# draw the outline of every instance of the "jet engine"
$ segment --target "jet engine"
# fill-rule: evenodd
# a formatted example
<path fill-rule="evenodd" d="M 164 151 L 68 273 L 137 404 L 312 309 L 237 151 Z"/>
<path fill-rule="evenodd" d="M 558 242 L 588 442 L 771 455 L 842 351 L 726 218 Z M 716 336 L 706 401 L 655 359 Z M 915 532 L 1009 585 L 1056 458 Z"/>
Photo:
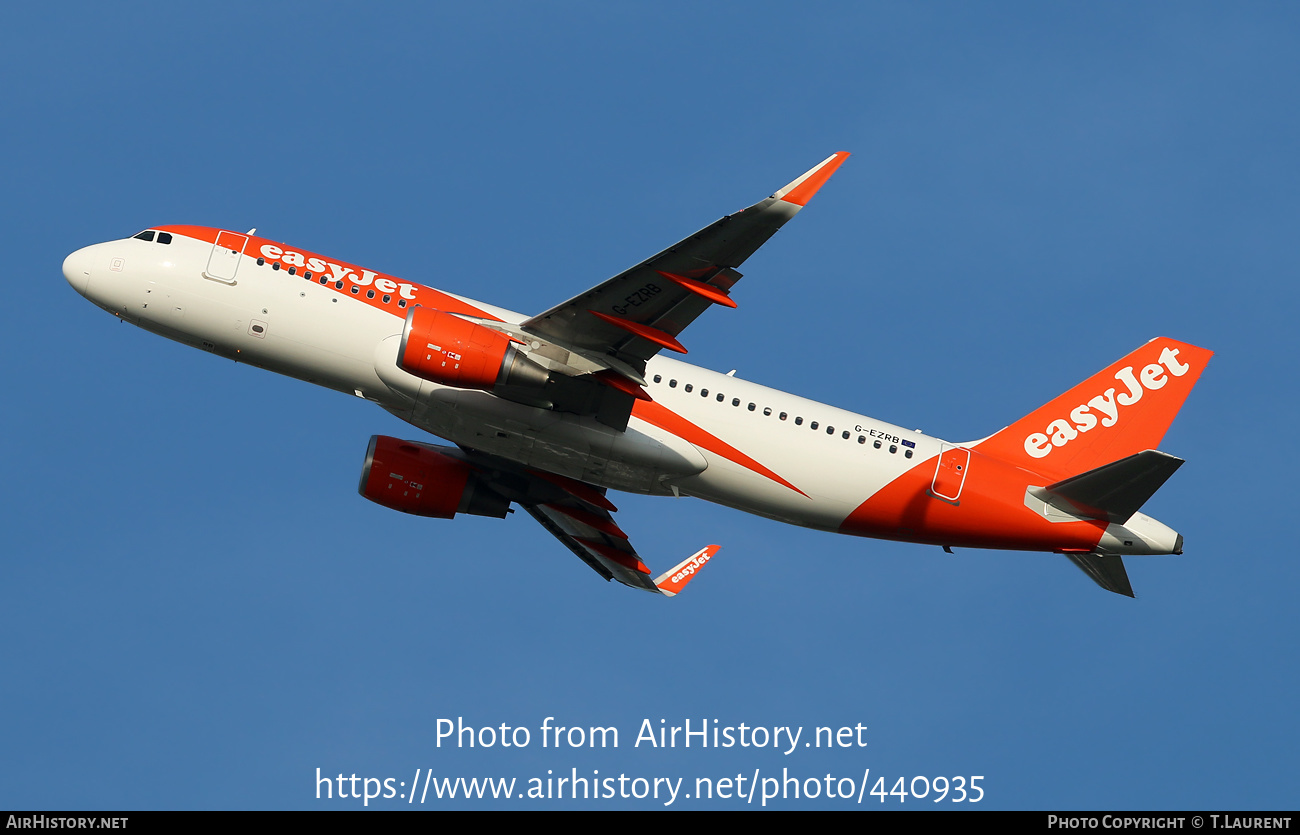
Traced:
<path fill-rule="evenodd" d="M 374 435 L 370 440 L 358 490 L 363 497 L 388 508 L 419 516 L 450 519 L 457 513 L 504 518 L 511 502 L 487 487 L 470 464 L 456 456 L 454 450 L 405 441 L 392 437 Z"/>
<path fill-rule="evenodd" d="M 440 310 L 414 306 L 407 316 L 398 350 L 397 363 L 404 370 L 423 379 L 454 387 L 480 389 L 491 392 L 501 387 L 535 389 L 544 388 L 549 376 L 546 370 L 527 358 L 507 335 Z"/>

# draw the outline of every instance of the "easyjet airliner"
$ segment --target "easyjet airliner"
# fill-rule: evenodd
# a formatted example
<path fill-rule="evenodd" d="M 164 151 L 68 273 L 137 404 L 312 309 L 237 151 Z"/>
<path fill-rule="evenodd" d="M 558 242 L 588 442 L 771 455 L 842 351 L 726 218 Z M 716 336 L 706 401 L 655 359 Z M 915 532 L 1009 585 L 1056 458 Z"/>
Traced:
<path fill-rule="evenodd" d="M 953 443 L 665 357 L 660 352 L 687 353 L 678 337 L 697 317 L 714 306 L 733 308 L 739 266 L 803 207 L 849 155 L 838 152 L 768 198 L 720 220 L 595 287 L 534 316 L 524 315 L 247 233 L 196 226 L 163 226 L 75 251 L 63 262 L 64 277 L 78 292 L 122 320 L 206 351 L 365 398 L 455 447 L 374 435 L 366 452 L 358 490 L 368 499 L 402 512 L 446 519 L 458 513 L 503 517 L 517 504 L 602 577 L 656 593 L 675 595 L 718 550 L 709 545 L 655 578 L 615 519 L 607 490 L 700 498 L 789 523 L 834 532 L 951 547 L 1036 550 L 1064 554 L 1106 590 L 1133 596 L 1121 555 L 1181 554 L 1182 536 L 1139 510 L 1183 461 L 1155 449 L 1212 355 L 1210 351 L 1166 338 L 1155 338 L 1039 409 L 980 441 Z"/>

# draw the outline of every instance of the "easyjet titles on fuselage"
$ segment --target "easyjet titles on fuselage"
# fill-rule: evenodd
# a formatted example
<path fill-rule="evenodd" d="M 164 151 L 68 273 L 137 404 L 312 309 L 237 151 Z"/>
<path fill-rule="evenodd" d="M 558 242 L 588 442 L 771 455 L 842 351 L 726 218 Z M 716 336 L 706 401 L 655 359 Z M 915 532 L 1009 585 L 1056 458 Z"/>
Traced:
<path fill-rule="evenodd" d="M 382 277 L 373 271 L 362 269 L 359 275 L 352 267 L 325 261 L 318 257 L 307 255 L 291 250 L 285 250 L 273 244 L 264 244 L 259 250 L 261 257 L 270 262 L 279 261 L 285 265 L 307 270 L 323 277 L 328 272 L 330 278 L 335 281 L 345 280 L 362 287 L 373 285 L 379 292 L 398 295 L 406 300 L 415 300 L 418 285 Z"/>

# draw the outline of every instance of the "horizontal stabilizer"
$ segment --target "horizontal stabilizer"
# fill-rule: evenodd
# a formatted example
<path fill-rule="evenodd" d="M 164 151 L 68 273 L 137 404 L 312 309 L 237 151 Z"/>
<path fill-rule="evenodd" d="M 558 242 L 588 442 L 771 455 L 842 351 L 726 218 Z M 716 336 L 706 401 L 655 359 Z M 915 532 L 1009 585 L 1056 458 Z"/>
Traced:
<path fill-rule="evenodd" d="M 1074 512 L 1120 524 L 1125 524 L 1185 461 L 1157 450 L 1146 450 L 1050 485 L 1044 489 L 1043 499 L 1067 512 Z M 1065 499 L 1068 505 L 1061 504 L 1058 499 Z"/>
<path fill-rule="evenodd" d="M 1106 590 L 1132 598 L 1136 598 L 1120 556 L 1103 556 L 1079 553 L 1067 553 L 1066 556 L 1100 586 Z"/>

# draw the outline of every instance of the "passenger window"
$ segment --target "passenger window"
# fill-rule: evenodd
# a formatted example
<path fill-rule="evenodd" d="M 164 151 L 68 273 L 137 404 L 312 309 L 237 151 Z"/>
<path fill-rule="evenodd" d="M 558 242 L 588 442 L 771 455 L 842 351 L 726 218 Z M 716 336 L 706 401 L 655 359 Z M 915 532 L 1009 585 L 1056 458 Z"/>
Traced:
<path fill-rule="evenodd" d="M 684 391 L 690 394 L 693 390 L 693 385 L 691 384 L 686 384 L 684 387 Z"/>
<path fill-rule="evenodd" d="M 399 308 L 404 308 L 408 305 L 407 304 L 405 299 L 399 299 L 398 304 Z"/>
<path fill-rule="evenodd" d="M 739 407 L 741 401 L 737 398 L 733 398 L 732 403 L 733 407 Z"/>
<path fill-rule="evenodd" d="M 812 421 L 810 424 L 810 429 L 815 430 L 819 427 L 819 423 L 816 421 Z"/>
<path fill-rule="evenodd" d="M 391 300 L 391 295 L 385 294 L 382 299 L 383 304 L 388 304 Z M 340 282 L 340 286 L 341 284 L 343 282 Z"/>
<path fill-rule="evenodd" d="M 371 289 L 367 291 L 367 298 L 372 300 L 375 296 L 375 290 Z M 322 284 L 326 283 L 326 279 L 322 279 Z"/>
<path fill-rule="evenodd" d="M 716 394 L 716 399 L 718 403 L 724 402 L 725 396 L 724 394 L 720 393 Z"/>
<path fill-rule="evenodd" d="M 289 274 L 292 276 L 292 275 L 296 275 L 296 267 L 292 266 L 291 265 L 288 269 Z"/>
<path fill-rule="evenodd" d="M 786 421 L 788 416 L 786 412 L 781 412 L 778 418 L 782 421 Z"/>
<path fill-rule="evenodd" d="M 281 263 L 278 261 L 276 261 L 272 263 L 272 269 L 275 270 L 280 270 L 281 268 Z"/>
<path fill-rule="evenodd" d="M 846 430 L 842 432 L 842 439 L 849 439 L 850 435 L 850 433 Z"/>
<path fill-rule="evenodd" d="M 172 242 L 172 236 L 170 233 L 160 232 L 157 238 L 157 242 L 161 244 L 168 245 Z"/>
<path fill-rule="evenodd" d="M 708 389 L 702 389 L 701 392 L 701 396 L 705 398 L 707 398 L 709 393 Z"/>
<path fill-rule="evenodd" d="M 671 379 L 669 383 L 669 387 L 671 388 L 675 388 L 677 386 L 677 382 L 679 382 L 675 379 Z"/>
<path fill-rule="evenodd" d="M 359 287 L 355 285 L 354 284 L 351 288 L 351 293 L 355 295 L 359 294 Z"/>
<path fill-rule="evenodd" d="M 763 412 L 764 416 L 770 416 L 772 413 L 772 409 L 769 407 L 764 407 Z"/>
<path fill-rule="evenodd" d="M 341 279 L 337 281 L 336 280 L 335 285 L 334 285 L 336 289 L 342 289 L 344 285 L 344 283 Z"/>
<path fill-rule="evenodd" d="M 653 382 L 657 384 L 662 382 L 662 375 L 655 375 L 653 379 Z"/>
<path fill-rule="evenodd" d="M 307 281 L 312 279 L 312 274 L 309 270 L 304 273 L 304 277 Z"/>
<path fill-rule="evenodd" d="M 328 284 L 328 277 L 323 276 L 319 279 L 319 283 L 323 286 L 327 284 Z"/>
<path fill-rule="evenodd" d="M 795 424 L 798 425 L 802 425 L 803 421 L 803 419 L 800 415 L 795 418 Z"/>
<path fill-rule="evenodd" d="M 756 404 L 752 402 L 750 402 L 747 407 L 749 411 L 753 412 L 756 408 Z"/>
<path fill-rule="evenodd" d="M 910 458 L 909 459 L 913 457 L 913 451 L 912 449 L 908 449 L 904 453 L 906 458 Z"/>
<path fill-rule="evenodd" d="M 858 438 L 858 443 L 860 444 L 864 444 L 866 440 L 865 436 L 859 435 Z"/>
<path fill-rule="evenodd" d="M 881 449 L 883 443 L 879 440 L 875 440 L 873 444 L 874 448 L 877 449 Z"/>
<path fill-rule="evenodd" d="M 256 262 L 258 266 L 263 266 L 265 263 L 265 259 L 261 257 L 259 257 Z"/>
<path fill-rule="evenodd" d="M 891 443 L 889 451 L 892 454 L 897 452 L 897 446 L 892 444 Z"/>

